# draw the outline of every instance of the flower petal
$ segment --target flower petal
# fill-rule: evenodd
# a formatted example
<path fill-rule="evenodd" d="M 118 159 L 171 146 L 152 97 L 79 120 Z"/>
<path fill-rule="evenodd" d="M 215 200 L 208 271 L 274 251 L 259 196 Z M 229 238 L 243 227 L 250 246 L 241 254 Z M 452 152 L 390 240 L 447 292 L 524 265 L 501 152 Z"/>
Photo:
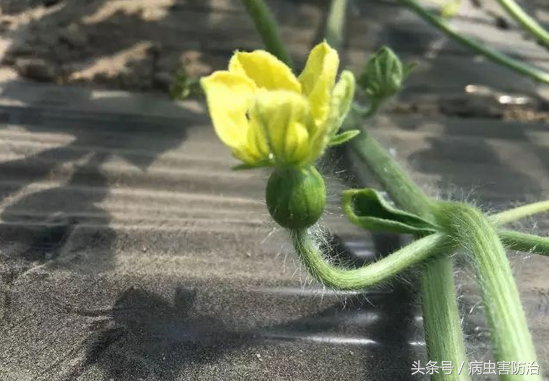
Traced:
<path fill-rule="evenodd" d="M 322 128 L 328 114 L 331 92 L 334 85 L 339 65 L 339 57 L 337 51 L 331 48 L 326 42 L 322 42 L 313 48 L 309 56 L 305 67 L 299 78 L 302 88 L 303 94 L 308 97 L 311 107 L 311 112 L 313 115 L 317 126 Z"/>
<path fill-rule="evenodd" d="M 257 96 L 255 104 L 250 113 L 252 128 L 260 128 L 265 132 L 270 150 L 277 164 L 288 165 L 304 165 L 311 162 L 308 127 L 312 121 L 307 100 L 302 96 L 293 92 L 285 91 L 273 91 L 262 93 Z"/>
<path fill-rule="evenodd" d="M 257 50 L 252 52 L 236 52 L 231 59 L 229 65 L 229 71 L 233 73 L 237 73 L 245 75 L 253 81 L 259 88 L 263 88 L 269 90 L 287 90 L 301 93 L 301 85 L 289 67 L 273 55 L 263 50 Z"/>
<path fill-rule="evenodd" d="M 256 123 L 250 122 L 250 127 L 248 131 L 247 140 L 248 141 L 247 145 L 251 154 L 258 158 L 262 161 L 270 161 L 270 150 L 267 139 L 265 131 L 262 126 L 261 126 Z"/>
<path fill-rule="evenodd" d="M 330 101 L 328 117 L 326 123 L 327 135 L 331 136 L 335 135 L 343 123 L 351 107 L 355 92 L 355 78 L 351 71 L 344 70 L 341 74 L 340 79 L 336 84 L 333 89 Z"/>
<path fill-rule="evenodd" d="M 231 73 L 227 71 L 219 71 L 201 80 L 201 84 L 206 94 L 208 106 L 209 110 L 216 133 L 223 143 L 237 151 L 245 151 L 246 147 L 249 124 L 246 114 L 254 98 L 255 86 L 251 80 L 240 74 Z"/>

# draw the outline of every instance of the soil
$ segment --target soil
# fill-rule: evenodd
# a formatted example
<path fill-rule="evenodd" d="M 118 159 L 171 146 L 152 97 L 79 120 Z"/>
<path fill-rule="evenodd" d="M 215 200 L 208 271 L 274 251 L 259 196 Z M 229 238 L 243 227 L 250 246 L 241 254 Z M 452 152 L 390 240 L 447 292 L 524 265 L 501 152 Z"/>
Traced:
<path fill-rule="evenodd" d="M 7 0 L 2 2 L 2 13 L 0 17 L 0 24 L 3 30 L 2 44 L 3 48 L 2 64 L 15 69 L 19 75 L 35 80 L 62 83 L 95 83 L 111 88 L 139 90 L 167 90 L 177 70 L 183 66 L 190 77 L 201 76 L 211 71 L 211 66 L 205 63 L 199 49 L 199 44 L 185 44 L 185 38 L 174 24 L 181 23 L 187 26 L 192 15 L 190 11 L 179 12 L 178 2 L 170 0 L 147 0 L 127 1 L 81 0 L 61 1 L 31 0 L 27 1 Z M 204 18 L 205 10 L 199 6 L 197 11 Z M 177 44 L 177 39 L 183 40 L 182 44 Z"/>

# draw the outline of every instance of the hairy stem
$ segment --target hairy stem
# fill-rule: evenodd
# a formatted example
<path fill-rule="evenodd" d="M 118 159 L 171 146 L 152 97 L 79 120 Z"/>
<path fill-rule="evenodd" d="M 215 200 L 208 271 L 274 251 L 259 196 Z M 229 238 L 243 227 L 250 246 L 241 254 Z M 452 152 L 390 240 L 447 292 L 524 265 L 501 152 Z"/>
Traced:
<path fill-rule="evenodd" d="M 506 67 L 518 73 L 544 83 L 549 84 L 549 73 L 529 65 L 521 61 L 512 58 L 498 51 L 483 45 L 463 35 L 451 27 L 442 19 L 423 7 L 415 0 L 399 0 L 404 4 L 408 6 L 426 21 L 441 31 L 449 37 L 496 63 Z"/>
<path fill-rule="evenodd" d="M 531 17 L 513 0 L 497 0 L 501 6 L 505 9 L 510 16 L 522 26 L 524 30 L 528 32 L 538 40 L 544 47 L 549 49 L 549 33 L 535 20 Z"/>
<path fill-rule="evenodd" d="M 440 225 L 466 249 L 472 252 L 472 260 L 481 289 L 481 293 L 487 316 L 496 361 L 501 361 L 531 363 L 536 360 L 535 350 L 519 295 L 504 248 L 496 232 L 487 218 L 478 210 L 464 203 L 440 203 L 440 207 L 436 214 Z M 509 375 L 500 375 L 500 379 L 506 381 L 543 381 L 540 375 L 525 375 L 511 374 Z"/>
<path fill-rule="evenodd" d="M 498 235 L 505 246 L 512 250 L 528 252 L 549 256 L 549 237 L 542 237 L 530 234 L 507 230 L 498 231 Z"/>
<path fill-rule="evenodd" d="M 549 212 L 549 201 L 542 201 L 534 203 L 525 205 L 505 211 L 492 215 L 489 217 L 493 224 L 500 226 L 533 215 L 541 213 Z"/>
<path fill-rule="evenodd" d="M 267 50 L 289 66 L 291 69 L 293 66 L 292 61 L 279 34 L 276 22 L 264 1 L 262 0 L 241 0 L 255 24 L 256 28 L 261 36 Z"/>
<path fill-rule="evenodd" d="M 422 303 L 425 334 L 429 359 L 438 363 L 442 361 L 450 361 L 454 364 L 467 364 L 464 342 L 457 302 L 457 295 L 454 282 L 451 258 L 443 254 L 435 259 L 426 263 L 422 271 L 421 278 Z M 384 148 L 366 132 L 363 130 L 361 134 L 352 140 L 350 144 L 360 160 L 374 175 L 398 206 L 427 220 L 434 221 L 434 217 L 431 213 L 432 202 L 417 186 Z M 432 381 L 465 381 L 470 379 L 465 366 L 460 376 L 457 371 L 447 375 L 442 372 L 432 375 Z"/>
<path fill-rule="evenodd" d="M 432 203 L 430 199 L 425 195 L 409 177 L 396 161 L 392 157 L 376 140 L 372 138 L 368 132 L 362 130 L 360 134 L 349 143 L 360 161 L 368 168 L 398 206 L 407 211 L 415 214 L 427 220 L 433 221 L 433 217 L 430 212 Z"/>
<path fill-rule="evenodd" d="M 297 229 L 291 231 L 292 240 L 299 256 L 311 274 L 322 283 L 334 289 L 347 290 L 360 290 L 380 283 L 389 280 L 402 271 L 438 253 L 449 247 L 449 240 L 443 234 L 434 234 L 415 241 L 409 245 L 373 263 L 357 269 L 344 269 L 333 266 L 326 262 L 319 247 L 306 229 Z"/>
<path fill-rule="evenodd" d="M 465 350 L 463 344 L 462 329 L 460 324 L 458 307 L 455 301 L 455 288 L 453 282 L 448 282 L 447 277 L 453 277 L 452 259 L 445 256 L 437 256 L 427 262 L 424 267 L 421 279 L 421 286 L 424 315 L 424 324 L 429 360 L 435 361 L 440 365 L 442 361 L 452 361 L 454 369 L 452 374 L 447 375 L 443 372 L 441 374 L 433 375 L 433 379 L 438 381 L 469 380 L 468 365 L 465 360 Z M 461 361 L 449 360 L 445 355 L 456 353 L 463 355 Z M 442 339 L 438 336 L 444 332 Z M 446 312 L 440 314 L 441 310 Z"/>

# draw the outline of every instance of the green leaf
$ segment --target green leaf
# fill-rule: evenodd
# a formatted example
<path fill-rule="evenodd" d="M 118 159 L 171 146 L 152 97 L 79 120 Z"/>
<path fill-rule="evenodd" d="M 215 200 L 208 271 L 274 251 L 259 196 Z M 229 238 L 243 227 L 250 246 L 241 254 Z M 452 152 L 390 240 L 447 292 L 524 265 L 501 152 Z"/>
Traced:
<path fill-rule="evenodd" d="M 335 146 L 343 144 L 360 134 L 360 130 L 349 130 L 337 135 L 332 136 L 328 142 L 328 146 Z"/>
<path fill-rule="evenodd" d="M 358 190 L 348 190 L 343 192 L 343 206 L 344 212 L 349 220 L 353 223 L 365 229 L 375 231 L 386 231 L 405 234 L 431 234 L 439 230 L 436 226 L 415 215 L 396 208 L 390 205 L 383 197 L 380 193 L 370 188 Z"/>

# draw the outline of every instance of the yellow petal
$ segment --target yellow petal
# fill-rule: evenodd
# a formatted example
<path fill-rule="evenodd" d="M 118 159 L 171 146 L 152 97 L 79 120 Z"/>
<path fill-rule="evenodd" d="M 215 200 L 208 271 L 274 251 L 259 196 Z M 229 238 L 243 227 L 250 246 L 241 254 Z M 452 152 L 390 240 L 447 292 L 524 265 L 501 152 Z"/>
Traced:
<path fill-rule="evenodd" d="M 230 147 L 238 152 L 245 151 L 249 124 L 246 114 L 254 98 L 255 86 L 251 80 L 240 74 L 231 73 L 227 71 L 219 71 L 201 80 L 201 84 L 206 94 L 208 107 L 216 133 L 223 143 Z"/>
<path fill-rule="evenodd" d="M 296 165 L 300 166 L 310 163 L 312 159 L 310 153 L 308 126 L 312 123 L 308 102 L 304 97 L 298 94 L 286 91 L 273 91 L 259 94 L 251 111 L 251 120 L 252 128 L 262 129 L 266 136 L 270 151 L 274 156 L 274 160 L 279 164 Z"/>
<path fill-rule="evenodd" d="M 318 127 L 322 127 L 328 115 L 331 92 L 334 86 L 336 76 L 339 64 L 339 57 L 337 51 L 331 48 L 326 42 L 322 42 L 313 48 L 308 58 L 305 68 L 299 77 L 302 88 L 303 94 L 308 97 L 311 107 L 311 112 L 315 120 Z"/>
<path fill-rule="evenodd" d="M 263 158 L 257 155 L 257 153 L 251 150 L 249 146 L 243 146 L 240 148 L 236 148 L 232 150 L 234 156 L 246 164 L 253 167 L 253 166 L 257 165 L 263 161 Z"/>
<path fill-rule="evenodd" d="M 266 161 L 270 160 L 270 149 L 267 140 L 266 134 L 264 130 L 261 126 L 256 123 L 251 122 L 250 127 L 248 131 L 247 142 L 248 152 L 256 158 L 256 161 Z"/>
<path fill-rule="evenodd" d="M 330 102 L 329 112 L 327 120 L 327 130 L 326 135 L 334 135 L 342 125 L 351 107 L 351 106 L 355 92 L 355 78 L 351 71 L 344 70 L 341 74 L 340 79 L 334 87 L 331 97 Z"/>
<path fill-rule="evenodd" d="M 301 86 L 299 82 L 288 66 L 271 54 L 263 50 L 257 50 L 250 53 L 244 52 L 236 52 L 231 59 L 229 65 L 229 71 L 245 75 L 253 81 L 258 87 L 270 90 L 285 90 L 301 92 Z"/>

